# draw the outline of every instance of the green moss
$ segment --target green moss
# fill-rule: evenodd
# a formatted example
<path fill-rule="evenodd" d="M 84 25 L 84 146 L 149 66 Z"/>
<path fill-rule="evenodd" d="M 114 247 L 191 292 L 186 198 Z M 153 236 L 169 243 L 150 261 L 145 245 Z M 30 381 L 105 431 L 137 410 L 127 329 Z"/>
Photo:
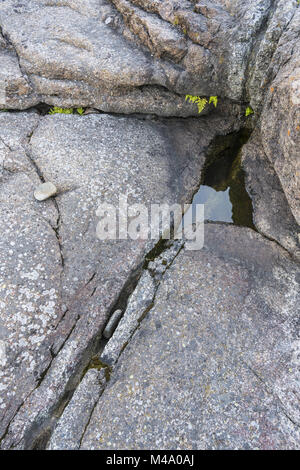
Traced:
<path fill-rule="evenodd" d="M 88 365 L 85 369 L 82 376 L 83 377 L 89 369 L 95 369 L 99 370 L 104 369 L 105 371 L 105 377 L 107 381 L 109 381 L 111 373 L 111 367 L 101 361 L 98 356 L 93 356 Z"/>

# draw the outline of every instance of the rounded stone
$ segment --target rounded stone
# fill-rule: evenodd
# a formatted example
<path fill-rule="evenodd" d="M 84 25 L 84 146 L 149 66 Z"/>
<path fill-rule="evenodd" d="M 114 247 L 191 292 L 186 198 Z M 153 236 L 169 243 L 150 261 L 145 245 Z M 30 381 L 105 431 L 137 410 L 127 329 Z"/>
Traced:
<path fill-rule="evenodd" d="M 106 326 L 103 332 L 103 337 L 107 339 L 109 339 L 112 335 L 113 334 L 120 319 L 122 315 L 122 310 L 118 309 L 113 313 Z"/>
<path fill-rule="evenodd" d="M 34 197 L 39 201 L 43 201 L 53 196 L 57 193 L 57 189 L 55 185 L 53 183 L 49 182 L 45 182 L 45 183 L 39 185 L 35 191 L 34 192 Z"/>

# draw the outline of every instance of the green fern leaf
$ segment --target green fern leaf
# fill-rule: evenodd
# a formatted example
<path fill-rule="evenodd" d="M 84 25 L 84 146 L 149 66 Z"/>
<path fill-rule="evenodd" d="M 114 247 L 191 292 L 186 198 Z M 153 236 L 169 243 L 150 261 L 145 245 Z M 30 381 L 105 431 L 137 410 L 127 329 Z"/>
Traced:
<path fill-rule="evenodd" d="M 187 102 L 187 99 L 190 103 L 194 103 L 197 105 L 198 109 L 198 113 L 201 113 L 204 109 L 207 103 L 208 102 L 206 98 L 201 98 L 200 96 L 186 95 L 185 99 Z"/>
<path fill-rule="evenodd" d="M 207 99 L 206 98 L 202 98 L 198 97 L 198 100 L 197 98 L 196 102 L 198 109 L 198 113 L 200 114 L 204 109 L 207 103 Z"/>
<path fill-rule="evenodd" d="M 251 106 L 248 106 L 246 109 L 245 116 L 247 117 L 255 112 L 253 110 L 251 107 Z"/>
<path fill-rule="evenodd" d="M 73 108 L 62 108 L 54 106 L 54 107 L 51 108 L 48 114 L 52 115 L 55 114 L 72 114 L 73 112 Z"/>
<path fill-rule="evenodd" d="M 210 96 L 209 100 L 209 104 L 213 103 L 214 106 L 217 107 L 218 99 L 218 97 L 216 96 Z"/>

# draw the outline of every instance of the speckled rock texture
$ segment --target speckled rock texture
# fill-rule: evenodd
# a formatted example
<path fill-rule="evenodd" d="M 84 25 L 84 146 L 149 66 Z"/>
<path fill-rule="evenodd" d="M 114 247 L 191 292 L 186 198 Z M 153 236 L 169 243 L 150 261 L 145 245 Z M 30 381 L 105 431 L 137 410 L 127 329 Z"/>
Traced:
<path fill-rule="evenodd" d="M 86 0 L 79 2 L 72 0 L 3 0 L 0 6 L 0 108 L 24 109 L 41 102 L 61 106 L 91 106 L 106 112 L 123 113 L 148 113 L 165 116 L 184 116 L 197 115 L 197 106 L 185 101 L 185 94 L 219 97 L 218 113 L 237 106 L 237 102 L 243 103 L 243 110 L 249 101 L 257 116 L 262 112 L 261 128 L 264 151 L 274 167 L 296 220 L 300 222 L 299 117 L 299 48 L 300 12 L 296 0 L 222 0 L 184 1 L 170 0 Z M 203 112 L 217 112 L 211 103 Z"/>
<path fill-rule="evenodd" d="M 216 134 L 231 132 L 237 124 L 217 118 L 188 119 L 182 122 L 175 120 L 149 120 L 98 115 L 79 116 L 71 115 L 59 115 L 40 117 L 34 113 L 1 113 L 0 118 L 0 154 L 3 164 L 1 187 L 1 332 L 2 349 L 1 362 L 6 364 L 1 370 L 1 436 L 6 435 L 1 443 L 1 447 L 34 447 L 36 434 L 46 434 L 53 424 L 52 418 L 68 393 L 72 392 L 100 339 L 102 330 L 116 305 L 138 278 L 146 254 L 154 243 L 146 240 L 99 241 L 95 233 L 99 219 L 96 214 L 100 202 L 118 205 L 119 194 L 128 194 L 128 203 L 171 202 L 189 202 L 198 184 L 198 178 L 205 159 L 205 151 Z M 32 193 L 40 181 L 51 181 L 59 189 L 56 197 L 43 202 L 36 202 Z"/>
<path fill-rule="evenodd" d="M 98 371 L 97 369 L 89 369 L 80 383 L 70 401 L 64 411 L 58 423 L 53 432 L 47 448 L 49 450 L 75 450 L 79 448 L 82 435 L 83 435 L 90 418 L 90 416 L 105 386 L 105 373 L 104 369 Z"/>
<path fill-rule="evenodd" d="M 129 342 L 132 336 L 138 328 L 145 315 L 152 307 L 159 283 L 163 275 L 179 252 L 183 245 L 183 241 L 180 240 L 173 243 L 173 245 L 164 251 L 161 255 L 156 258 L 155 262 L 149 263 L 148 268 L 142 275 L 136 288 L 128 300 L 127 308 L 122 317 L 114 334 L 107 343 L 100 355 L 100 360 L 105 364 L 109 366 L 111 371 L 121 355 L 122 352 Z"/>
<path fill-rule="evenodd" d="M 0 449 L 72 449 L 134 448 L 181 449 L 294 449 L 300 447 L 298 402 L 299 388 L 299 348 L 300 166 L 300 9 L 297 0 L 1 0 L 0 7 Z M 118 205 L 119 194 L 128 195 L 128 203 L 189 203 L 201 180 L 201 172 L 216 143 L 216 136 L 235 135 L 244 127 L 253 133 L 240 152 L 247 190 L 252 199 L 255 230 L 221 224 L 207 224 L 205 234 L 205 249 L 195 252 L 149 240 L 100 241 L 96 235 L 99 203 Z M 208 103 L 200 117 L 196 105 L 184 99 L 186 94 L 218 97 L 217 107 Z M 49 106 L 86 108 L 84 117 L 77 114 L 44 115 Z M 124 313 L 110 339 L 101 335 L 113 312 L 119 309 Z M 56 185 L 49 199 L 38 202 L 33 192 L 47 181 Z M 248 104 L 255 112 L 246 118 L 245 111 Z"/>
<path fill-rule="evenodd" d="M 208 223 L 205 230 L 205 249 L 196 252 L 181 251 L 166 273 L 155 297 L 154 305 L 124 351 L 99 402 L 94 411 L 82 441 L 81 449 L 297 449 L 300 441 L 300 413 L 297 396 L 299 392 L 299 342 L 297 338 L 300 298 L 299 281 L 300 269 L 283 250 L 250 229 Z"/>

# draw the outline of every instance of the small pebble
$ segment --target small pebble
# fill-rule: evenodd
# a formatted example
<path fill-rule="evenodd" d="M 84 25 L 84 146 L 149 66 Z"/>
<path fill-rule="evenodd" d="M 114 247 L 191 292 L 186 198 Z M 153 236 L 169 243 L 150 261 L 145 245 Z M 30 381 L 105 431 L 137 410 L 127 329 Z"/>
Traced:
<path fill-rule="evenodd" d="M 107 339 L 109 339 L 112 335 L 115 330 L 118 323 L 122 315 L 122 310 L 118 309 L 113 313 L 106 326 L 103 332 L 103 337 Z"/>
<path fill-rule="evenodd" d="M 57 189 L 55 185 L 53 183 L 49 182 L 45 182 L 45 183 L 39 185 L 35 191 L 34 192 L 34 197 L 39 201 L 43 201 L 53 196 L 57 193 Z"/>

